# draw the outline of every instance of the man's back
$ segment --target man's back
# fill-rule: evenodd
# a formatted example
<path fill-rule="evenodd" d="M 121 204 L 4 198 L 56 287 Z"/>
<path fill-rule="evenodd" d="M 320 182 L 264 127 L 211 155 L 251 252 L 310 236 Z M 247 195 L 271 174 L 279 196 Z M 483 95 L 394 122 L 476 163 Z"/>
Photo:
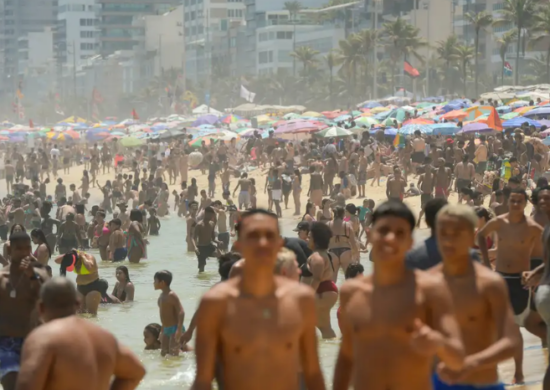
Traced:
<path fill-rule="evenodd" d="M 135 356 L 124 347 L 120 346 L 112 334 L 86 320 L 71 316 L 46 323 L 33 331 L 25 341 L 22 356 L 22 361 L 17 390 L 73 390 L 77 388 L 81 390 L 109 390 L 113 375 L 119 379 L 134 378 L 141 372 L 142 378 L 145 371 Z"/>

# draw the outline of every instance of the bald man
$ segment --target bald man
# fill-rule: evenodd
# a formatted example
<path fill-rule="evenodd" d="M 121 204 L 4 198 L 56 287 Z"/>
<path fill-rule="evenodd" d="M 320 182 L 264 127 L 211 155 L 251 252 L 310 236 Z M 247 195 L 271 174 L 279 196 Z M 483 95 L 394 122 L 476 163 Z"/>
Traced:
<path fill-rule="evenodd" d="M 45 324 L 32 331 L 26 339 L 23 347 L 20 372 L 18 378 L 16 390 L 72 390 L 77 388 L 81 390 L 135 390 L 145 374 L 145 369 L 136 356 L 128 349 L 119 344 L 112 334 L 88 321 L 74 316 L 80 306 L 75 286 L 72 282 L 60 277 L 51 280 L 43 285 L 40 292 L 39 313 Z"/>

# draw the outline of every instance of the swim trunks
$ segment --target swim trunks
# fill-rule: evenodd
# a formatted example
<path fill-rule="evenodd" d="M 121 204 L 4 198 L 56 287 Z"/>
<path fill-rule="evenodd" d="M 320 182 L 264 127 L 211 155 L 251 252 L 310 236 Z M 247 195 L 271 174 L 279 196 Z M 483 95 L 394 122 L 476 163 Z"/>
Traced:
<path fill-rule="evenodd" d="M 458 384 L 452 385 L 445 383 L 439 379 L 437 375 L 434 374 L 432 377 L 433 389 L 436 390 L 505 390 L 504 385 L 500 383 L 491 385 L 478 385 Z"/>
<path fill-rule="evenodd" d="M 422 193 L 420 196 L 421 202 L 421 207 L 424 208 L 427 203 L 428 202 L 433 199 L 433 195 L 431 193 L 427 194 L 426 193 Z"/>
<path fill-rule="evenodd" d="M 127 249 L 124 247 L 115 249 L 113 255 L 113 262 L 123 261 L 126 259 L 127 253 Z"/>
<path fill-rule="evenodd" d="M 84 296 L 85 296 L 91 292 L 96 291 L 101 293 L 103 298 L 106 294 L 106 292 L 108 288 L 108 283 L 106 280 L 102 279 L 97 279 L 91 283 L 84 285 L 77 285 L 77 290 Z"/>
<path fill-rule="evenodd" d="M 497 271 L 504 279 L 508 288 L 510 301 L 514 312 L 514 318 L 517 325 L 522 325 L 530 310 L 531 290 L 529 289 L 525 289 L 522 283 L 522 277 L 520 273 L 510 274 Z"/>
<path fill-rule="evenodd" d="M 167 327 L 163 327 L 163 334 L 169 337 L 174 336 L 177 330 L 177 325 L 172 325 L 174 326 Z M 184 332 L 186 331 L 185 326 L 182 326 L 182 332 Z"/>
<path fill-rule="evenodd" d="M 411 158 L 412 162 L 418 164 L 422 164 L 424 161 L 425 157 L 425 153 L 421 151 L 417 152 L 412 153 Z"/>
<path fill-rule="evenodd" d="M 23 338 L 18 338 L 6 336 L 0 336 L 0 378 L 2 378 L 8 374 L 14 372 L 19 372 L 20 366 L 21 352 L 24 340 Z"/>

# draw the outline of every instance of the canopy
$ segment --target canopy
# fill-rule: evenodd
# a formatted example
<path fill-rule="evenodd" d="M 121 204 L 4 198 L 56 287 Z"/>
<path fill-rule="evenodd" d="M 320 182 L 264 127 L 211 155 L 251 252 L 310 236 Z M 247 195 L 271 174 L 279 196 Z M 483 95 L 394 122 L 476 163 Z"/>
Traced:
<path fill-rule="evenodd" d="M 212 114 L 216 116 L 220 116 L 224 114 L 223 113 L 211 107 L 209 108 L 207 105 L 203 104 L 201 105 L 200 105 L 194 109 L 193 109 L 192 113 L 196 115 L 208 114 Z"/>
<path fill-rule="evenodd" d="M 512 119 L 508 120 L 503 123 L 503 127 L 507 128 L 516 127 L 520 127 L 525 123 L 526 123 L 530 126 L 534 126 L 537 128 L 539 128 L 543 126 L 539 122 L 526 117 L 519 116 Z"/>
<path fill-rule="evenodd" d="M 339 137 L 343 137 L 348 136 L 354 134 L 350 131 L 343 128 L 334 126 L 334 127 L 327 128 L 315 134 L 317 136 L 325 138 Z"/>

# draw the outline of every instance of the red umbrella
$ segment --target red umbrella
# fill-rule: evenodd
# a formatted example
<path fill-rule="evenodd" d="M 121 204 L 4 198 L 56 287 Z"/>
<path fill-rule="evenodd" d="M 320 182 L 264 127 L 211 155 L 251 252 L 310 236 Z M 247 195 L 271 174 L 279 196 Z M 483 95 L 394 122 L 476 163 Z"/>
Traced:
<path fill-rule="evenodd" d="M 348 114 L 348 111 L 342 111 L 336 110 L 338 111 L 325 111 L 321 113 L 328 119 L 334 119 L 339 116 L 343 115 Z"/>

